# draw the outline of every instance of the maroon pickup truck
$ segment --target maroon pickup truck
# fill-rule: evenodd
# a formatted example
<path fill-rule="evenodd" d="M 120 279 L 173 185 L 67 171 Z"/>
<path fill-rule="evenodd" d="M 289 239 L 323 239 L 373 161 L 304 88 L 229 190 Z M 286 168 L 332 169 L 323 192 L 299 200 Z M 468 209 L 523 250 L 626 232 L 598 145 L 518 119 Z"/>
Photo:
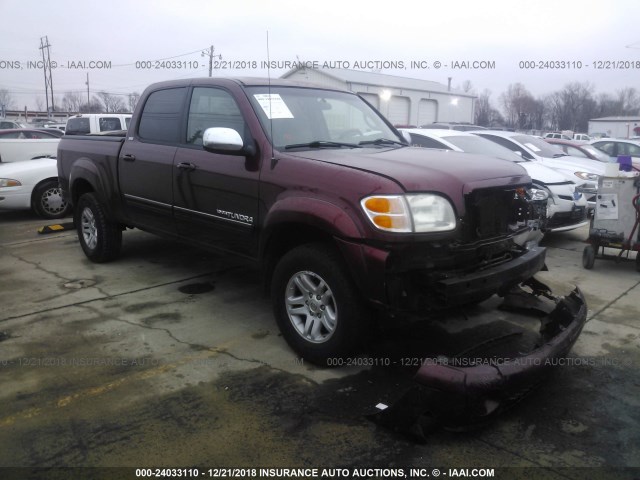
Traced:
<path fill-rule="evenodd" d="M 496 159 L 476 160 L 466 154 L 415 149 L 371 105 L 353 93 L 281 80 L 208 78 L 157 83 L 144 90 L 125 136 L 63 136 L 58 149 L 58 168 L 63 190 L 74 207 L 79 240 L 86 256 L 97 263 L 112 260 L 119 254 L 124 228 L 134 227 L 206 248 L 241 256 L 260 265 L 270 288 L 275 316 L 284 337 L 296 352 L 317 364 L 356 351 L 370 328 L 371 310 L 420 313 L 481 301 L 495 294 L 504 295 L 544 267 L 545 249 L 528 240 L 535 193 L 527 189 L 530 179 L 520 165 Z M 573 311 L 568 319 L 580 329 L 585 318 Z"/>

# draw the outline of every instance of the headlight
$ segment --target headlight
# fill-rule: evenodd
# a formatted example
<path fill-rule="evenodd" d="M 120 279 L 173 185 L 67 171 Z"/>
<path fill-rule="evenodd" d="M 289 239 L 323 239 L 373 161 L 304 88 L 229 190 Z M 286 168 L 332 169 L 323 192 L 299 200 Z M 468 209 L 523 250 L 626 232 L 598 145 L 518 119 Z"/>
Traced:
<path fill-rule="evenodd" d="M 526 190 L 528 198 L 532 201 L 544 201 L 550 199 L 553 201 L 553 196 L 550 191 L 544 190 L 546 189 L 533 187 Z"/>
<path fill-rule="evenodd" d="M 21 186 L 21 183 L 17 180 L 12 179 L 0 178 L 0 188 L 9 187 Z"/>
<path fill-rule="evenodd" d="M 598 175 L 596 174 L 585 172 L 577 171 L 579 172 L 574 172 L 574 175 L 583 180 L 588 180 L 596 182 L 598 181 Z"/>
<path fill-rule="evenodd" d="M 369 219 L 375 227 L 381 230 L 393 232 L 438 232 L 455 230 L 456 220 L 453 207 L 449 201 L 443 197 L 432 194 L 417 194 L 415 195 L 373 196 L 365 198 L 361 201 L 361 206 Z"/>

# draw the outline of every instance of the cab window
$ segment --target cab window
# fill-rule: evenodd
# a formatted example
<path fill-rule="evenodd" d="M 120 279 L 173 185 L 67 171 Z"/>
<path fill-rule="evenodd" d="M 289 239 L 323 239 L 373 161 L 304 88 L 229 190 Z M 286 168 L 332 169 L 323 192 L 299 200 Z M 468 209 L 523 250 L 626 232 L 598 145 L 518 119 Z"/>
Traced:
<path fill-rule="evenodd" d="M 224 90 L 216 88 L 195 87 L 193 92 L 190 104 L 187 128 L 187 134 L 186 143 L 194 145 L 202 145 L 202 139 L 204 131 L 208 128 L 222 127 L 232 129 L 238 132 L 243 139 L 245 138 L 245 122 L 240 110 L 236 102 L 230 94 Z"/>

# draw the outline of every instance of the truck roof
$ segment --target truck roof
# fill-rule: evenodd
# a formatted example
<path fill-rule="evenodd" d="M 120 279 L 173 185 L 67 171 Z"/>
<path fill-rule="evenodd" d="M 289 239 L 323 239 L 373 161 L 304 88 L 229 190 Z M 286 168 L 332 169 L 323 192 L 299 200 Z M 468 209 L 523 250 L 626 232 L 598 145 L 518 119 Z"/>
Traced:
<path fill-rule="evenodd" d="M 155 83 L 149 86 L 155 89 L 159 87 L 171 87 L 188 86 L 196 84 L 199 85 L 205 85 L 209 84 L 218 86 L 227 84 L 235 84 L 245 86 L 265 86 L 270 85 L 276 87 L 284 86 L 293 87 L 319 88 L 324 90 L 347 91 L 343 89 L 331 87 L 327 87 L 316 83 L 278 78 L 258 77 L 202 77 L 196 78 L 172 80 Z"/>

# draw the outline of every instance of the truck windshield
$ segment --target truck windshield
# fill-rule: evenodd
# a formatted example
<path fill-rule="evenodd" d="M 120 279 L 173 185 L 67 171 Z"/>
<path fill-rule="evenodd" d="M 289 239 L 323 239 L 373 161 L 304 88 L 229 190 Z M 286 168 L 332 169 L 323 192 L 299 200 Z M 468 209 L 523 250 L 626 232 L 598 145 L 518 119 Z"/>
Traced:
<path fill-rule="evenodd" d="M 384 121 L 379 114 L 359 97 L 349 93 L 318 89 L 295 87 L 248 87 L 249 98 L 265 131 L 276 149 L 350 148 L 367 147 L 383 147 L 406 145 L 404 139 L 398 136 Z"/>

